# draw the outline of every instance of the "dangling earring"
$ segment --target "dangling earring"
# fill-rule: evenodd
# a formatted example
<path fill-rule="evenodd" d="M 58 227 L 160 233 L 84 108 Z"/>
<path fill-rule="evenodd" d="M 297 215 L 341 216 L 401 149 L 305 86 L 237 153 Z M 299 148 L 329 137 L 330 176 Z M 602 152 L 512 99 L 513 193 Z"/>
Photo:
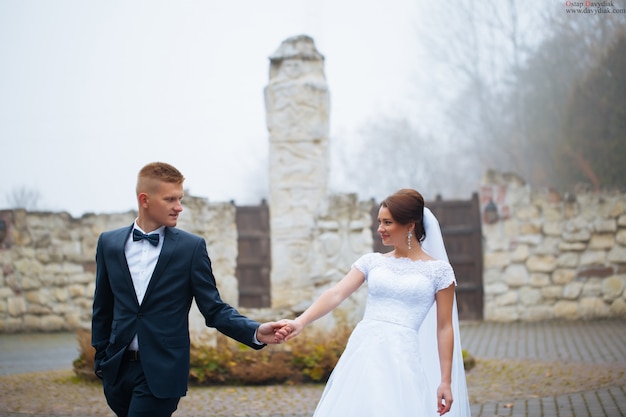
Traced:
<path fill-rule="evenodd" d="M 407 238 L 408 245 L 408 249 L 411 250 L 411 246 L 412 232 L 410 231 L 408 231 Z"/>

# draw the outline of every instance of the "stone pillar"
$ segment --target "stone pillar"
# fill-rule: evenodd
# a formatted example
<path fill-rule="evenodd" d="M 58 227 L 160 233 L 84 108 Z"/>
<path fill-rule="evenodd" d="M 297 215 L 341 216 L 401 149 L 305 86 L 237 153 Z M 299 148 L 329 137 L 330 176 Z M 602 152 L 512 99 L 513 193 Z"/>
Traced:
<path fill-rule="evenodd" d="M 311 285 L 313 244 L 312 235 L 316 216 L 327 197 L 329 130 L 329 92 L 324 73 L 324 58 L 316 49 L 312 38 L 303 35 L 286 39 L 270 58 L 270 73 L 269 82 L 265 89 L 266 118 L 270 143 L 269 159 L 270 197 L 270 214 L 272 265 L 271 279 L 272 285 L 272 308 L 287 307 L 305 298 L 312 289 Z"/>

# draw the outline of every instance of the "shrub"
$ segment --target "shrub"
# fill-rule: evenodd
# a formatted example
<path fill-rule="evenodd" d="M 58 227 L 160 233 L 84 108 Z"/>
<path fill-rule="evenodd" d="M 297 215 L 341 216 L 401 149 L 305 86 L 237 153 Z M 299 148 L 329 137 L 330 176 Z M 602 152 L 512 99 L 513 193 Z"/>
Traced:
<path fill-rule="evenodd" d="M 91 344 L 91 334 L 90 330 L 84 329 L 79 329 L 77 332 L 77 339 L 79 347 L 79 357 L 73 361 L 73 368 L 74 372 L 79 378 L 87 380 L 98 380 L 94 373 L 94 362 L 95 350 Z"/>
<path fill-rule="evenodd" d="M 193 343 L 190 350 L 190 383 L 198 385 L 260 385 L 284 383 L 294 384 L 312 382 L 326 382 L 345 346 L 351 330 L 344 328 L 329 334 L 311 332 L 302 334 L 293 340 L 281 345 L 271 345 L 260 351 L 253 350 L 221 334 L 217 334 L 215 346 Z M 91 333 L 87 330 L 79 330 L 77 336 L 80 349 L 79 357 L 74 362 L 74 373 L 84 380 L 94 380 L 93 365 L 95 352 L 91 344 Z"/>
<path fill-rule="evenodd" d="M 313 334 L 310 336 L 301 335 L 289 342 L 287 342 L 293 344 L 292 352 L 293 356 L 292 363 L 300 371 L 305 381 L 312 382 L 323 382 L 327 381 L 329 377 L 344 349 L 351 331 L 348 327 L 343 327 L 333 331 L 334 337 L 330 337 L 323 334 Z"/>
<path fill-rule="evenodd" d="M 465 372 L 470 370 L 476 365 L 476 361 L 474 357 L 467 351 L 464 349 L 462 350 L 462 354 L 464 365 Z"/>
<path fill-rule="evenodd" d="M 268 347 L 260 351 L 254 351 L 222 335 L 218 335 L 215 347 L 194 345 L 191 349 L 191 361 L 190 382 L 202 385 L 222 384 L 253 385 L 285 383 L 292 384 L 314 382 L 326 382 L 345 346 L 350 333 L 349 328 L 333 332 L 334 338 L 324 334 L 303 334 L 283 345 Z"/>

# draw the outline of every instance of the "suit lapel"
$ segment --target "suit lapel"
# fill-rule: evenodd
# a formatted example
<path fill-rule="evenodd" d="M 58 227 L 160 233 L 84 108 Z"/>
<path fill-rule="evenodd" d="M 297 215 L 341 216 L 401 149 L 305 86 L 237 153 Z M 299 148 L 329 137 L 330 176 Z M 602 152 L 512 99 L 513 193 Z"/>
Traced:
<path fill-rule="evenodd" d="M 178 233 L 176 229 L 166 227 L 164 233 L 164 240 L 160 255 L 147 288 L 144 298 L 144 302 L 149 296 L 157 281 L 161 277 L 175 250 L 178 238 Z"/>
<path fill-rule="evenodd" d="M 124 280 L 126 281 L 130 288 L 131 294 L 133 294 L 135 302 L 139 305 L 136 294 L 134 286 L 128 265 L 127 259 L 125 253 L 125 248 L 128 238 L 134 227 L 133 223 L 128 229 L 124 230 L 116 240 L 118 259 Z"/>

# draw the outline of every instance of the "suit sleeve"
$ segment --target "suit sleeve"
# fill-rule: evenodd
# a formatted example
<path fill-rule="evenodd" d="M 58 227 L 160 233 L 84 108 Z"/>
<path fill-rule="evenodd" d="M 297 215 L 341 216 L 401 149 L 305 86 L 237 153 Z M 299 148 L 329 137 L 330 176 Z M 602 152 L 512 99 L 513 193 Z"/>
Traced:
<path fill-rule="evenodd" d="M 254 349 L 259 349 L 265 346 L 254 343 L 254 335 L 260 324 L 242 315 L 234 308 L 222 300 L 217 287 L 215 278 L 212 271 L 211 262 L 208 255 L 204 239 L 199 239 L 194 249 L 191 274 L 192 290 L 198 307 L 205 319 L 207 326 L 215 328 L 222 333 Z"/>

